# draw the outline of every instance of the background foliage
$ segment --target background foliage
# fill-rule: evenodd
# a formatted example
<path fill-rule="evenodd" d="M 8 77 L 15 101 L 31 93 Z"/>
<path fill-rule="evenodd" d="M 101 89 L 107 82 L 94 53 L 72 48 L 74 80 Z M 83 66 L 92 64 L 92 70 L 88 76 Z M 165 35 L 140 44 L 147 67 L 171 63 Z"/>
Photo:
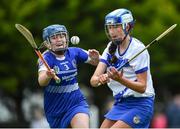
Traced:
<path fill-rule="evenodd" d="M 120 8 L 126 8 L 132 11 L 136 22 L 132 35 L 146 44 L 150 42 L 174 23 L 180 24 L 180 1 L 178 0 L 122 0 L 114 0 L 110 1 L 104 0 L 25 0 L 1 0 L 0 5 L 0 59 L 0 89 L 12 96 L 20 107 L 21 102 L 22 92 L 25 87 L 29 87 L 30 89 L 34 89 L 38 87 L 37 78 L 37 68 L 36 63 L 37 57 L 26 40 L 14 27 L 17 22 L 27 27 L 33 34 L 37 43 L 40 44 L 42 40 L 41 36 L 43 28 L 51 24 L 55 24 L 56 23 L 65 25 L 69 31 L 70 36 L 77 35 L 81 38 L 81 42 L 79 46 L 85 49 L 95 48 L 102 53 L 107 44 L 108 40 L 104 31 L 104 18 L 106 14 L 115 9 Z M 151 47 L 149 50 L 151 57 L 151 69 L 155 88 L 158 95 L 160 96 L 165 93 L 163 91 L 169 91 L 173 94 L 179 92 L 180 67 L 180 30 L 178 25 L 175 30 L 162 39 L 159 43 Z M 79 69 L 79 82 L 83 83 L 90 87 L 89 80 L 95 69 L 95 67 L 87 65 L 82 65 Z M 105 85 L 104 87 L 93 89 L 95 102 L 100 106 L 104 98 L 103 94 L 111 94 Z M 20 112 L 20 108 L 16 110 Z"/>

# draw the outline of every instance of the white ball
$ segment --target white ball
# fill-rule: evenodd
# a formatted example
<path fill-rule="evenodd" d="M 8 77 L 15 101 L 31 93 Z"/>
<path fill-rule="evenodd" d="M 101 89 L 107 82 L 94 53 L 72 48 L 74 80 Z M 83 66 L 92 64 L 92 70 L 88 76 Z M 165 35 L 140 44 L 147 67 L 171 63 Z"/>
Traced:
<path fill-rule="evenodd" d="M 79 44 L 80 40 L 81 39 L 77 36 L 72 36 L 71 39 L 71 43 L 75 45 L 78 44 Z"/>

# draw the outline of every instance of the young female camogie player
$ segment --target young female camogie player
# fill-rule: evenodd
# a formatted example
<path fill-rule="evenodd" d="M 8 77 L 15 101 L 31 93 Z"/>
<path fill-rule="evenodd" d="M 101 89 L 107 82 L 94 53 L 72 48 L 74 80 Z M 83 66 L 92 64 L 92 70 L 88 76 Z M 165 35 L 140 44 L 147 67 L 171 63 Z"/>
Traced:
<path fill-rule="evenodd" d="M 99 56 L 100 56 L 98 51 L 94 49 L 87 51 L 80 48 L 74 47 L 68 47 L 69 37 L 67 29 L 64 25 L 54 24 L 56 25 L 51 25 L 47 27 L 43 30 L 43 40 L 46 41 L 50 49 L 44 52 L 43 56 L 47 62 L 51 69 L 50 73 L 42 62 L 39 62 L 39 71 L 38 69 L 39 74 L 38 79 L 40 86 L 44 86 L 44 108 L 46 117 L 49 124 L 51 128 L 65 128 L 69 127 L 76 128 L 89 128 L 89 108 L 85 98 L 79 88 L 77 80 L 77 65 L 81 63 L 88 63 L 93 65 L 97 65 L 99 61 Z M 54 73 L 61 79 L 61 83 L 55 83 L 57 82 L 53 79 Z"/>
<path fill-rule="evenodd" d="M 155 96 L 152 80 L 150 72 L 150 58 L 147 50 L 145 51 L 136 58 L 130 62 L 121 69 L 121 66 L 129 60 L 132 57 L 140 51 L 145 47 L 139 40 L 135 38 L 130 36 L 130 32 L 133 28 L 134 22 L 132 14 L 129 10 L 121 8 L 123 9 L 117 9 L 106 15 L 105 20 L 105 29 L 107 36 L 110 40 L 106 48 L 103 53 L 99 63 L 94 74 L 91 79 L 91 85 L 95 87 L 100 85 L 98 84 L 103 84 L 107 83 L 110 89 L 112 90 L 115 101 L 113 106 L 109 112 L 105 115 L 105 119 L 102 124 L 101 128 L 148 128 L 153 114 L 154 95 Z"/>

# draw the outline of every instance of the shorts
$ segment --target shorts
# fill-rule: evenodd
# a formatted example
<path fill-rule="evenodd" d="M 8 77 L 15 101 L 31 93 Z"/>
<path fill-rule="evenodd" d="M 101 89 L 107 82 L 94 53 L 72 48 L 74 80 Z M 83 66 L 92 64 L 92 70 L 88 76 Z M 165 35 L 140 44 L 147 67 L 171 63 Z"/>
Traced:
<path fill-rule="evenodd" d="M 114 120 L 116 121 L 120 120 L 124 122 L 133 128 L 148 128 L 150 124 L 151 119 L 152 119 L 154 107 L 154 97 L 129 97 L 125 98 L 122 98 L 119 103 L 116 99 L 115 103 L 112 108 L 105 116 L 106 118 L 110 120 Z"/>
<path fill-rule="evenodd" d="M 79 105 L 81 106 L 76 106 L 72 108 L 69 110 L 67 111 L 69 112 L 62 113 L 57 116 L 46 116 L 47 118 L 47 120 L 51 128 L 68 128 L 68 126 L 69 126 L 72 119 L 77 113 L 84 113 L 89 115 L 89 107 L 85 105 Z"/>

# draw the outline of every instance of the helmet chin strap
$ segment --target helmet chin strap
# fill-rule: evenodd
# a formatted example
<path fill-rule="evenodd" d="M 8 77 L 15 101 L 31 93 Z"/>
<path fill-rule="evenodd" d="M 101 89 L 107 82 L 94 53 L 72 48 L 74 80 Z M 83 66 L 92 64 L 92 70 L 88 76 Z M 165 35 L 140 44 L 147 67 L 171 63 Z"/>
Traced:
<path fill-rule="evenodd" d="M 51 50 L 52 52 L 58 55 L 63 55 L 67 49 L 68 48 L 59 48 L 55 50 Z"/>
<path fill-rule="evenodd" d="M 115 45 L 119 45 L 122 44 L 122 43 L 126 38 L 128 34 L 128 32 L 121 41 L 121 39 L 116 39 L 113 41 L 112 41 Z"/>

